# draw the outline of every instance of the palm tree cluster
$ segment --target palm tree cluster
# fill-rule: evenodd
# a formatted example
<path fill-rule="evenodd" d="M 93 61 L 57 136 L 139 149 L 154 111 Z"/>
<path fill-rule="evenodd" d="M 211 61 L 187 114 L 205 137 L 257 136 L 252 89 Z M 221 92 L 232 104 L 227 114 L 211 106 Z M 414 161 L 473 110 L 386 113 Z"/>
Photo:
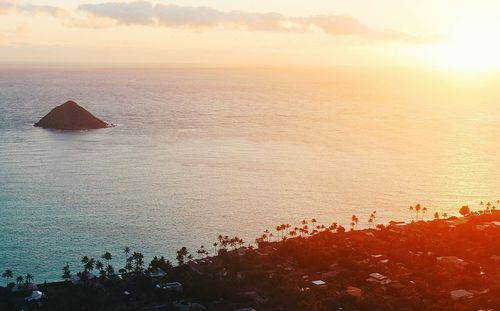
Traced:
<path fill-rule="evenodd" d="M 368 224 L 370 228 L 374 225 L 376 226 L 376 213 L 378 212 L 374 211 L 370 214 L 370 215 L 368 219 Z"/>
<path fill-rule="evenodd" d="M 191 255 L 186 247 L 183 247 L 177 251 L 177 255 L 176 257 L 179 266 L 182 266 L 188 262 L 188 261 L 193 259 L 193 256 Z"/>
<path fill-rule="evenodd" d="M 99 276 L 101 279 L 105 279 L 114 274 L 115 272 L 113 267 L 110 263 L 113 257 L 110 252 L 105 252 L 100 258 L 104 260 L 104 264 L 100 259 L 95 259 L 88 256 L 83 256 L 81 260 L 83 267 L 83 271 L 76 274 L 83 280 L 88 280 L 92 275 L 94 270 L 98 270 Z M 67 263 L 63 268 L 63 273 L 62 278 L 66 280 L 70 279 L 71 275 L 70 268 Z"/>
<path fill-rule="evenodd" d="M 24 284 L 27 288 L 33 282 L 34 278 L 32 274 L 31 273 L 27 273 L 24 277 L 21 275 L 17 276 L 16 281 L 17 284 L 19 288 Z M 11 269 L 7 269 L 2 273 L 2 277 L 6 279 L 7 281 L 7 285 L 8 287 L 11 283 L 12 285 L 11 279 L 13 279 L 14 275 L 13 271 Z"/>
<path fill-rule="evenodd" d="M 313 236 L 317 234 L 325 231 L 336 232 L 345 232 L 345 228 L 339 225 L 335 222 L 328 227 L 323 224 L 319 224 L 315 217 L 309 220 L 305 219 L 300 221 L 298 226 L 293 227 L 289 224 L 282 224 L 276 227 L 277 235 L 276 242 L 286 241 L 287 239 L 297 237 L 297 236 L 302 237 Z M 273 233 L 266 229 L 259 237 L 255 239 L 257 245 L 267 242 L 272 242 L 272 238 L 274 237 Z"/>
<path fill-rule="evenodd" d="M 352 215 L 351 220 L 350 227 L 351 225 L 351 231 L 355 229 L 355 227 L 358 223 L 359 222 L 359 218 L 355 215 Z"/>
<path fill-rule="evenodd" d="M 197 253 L 200 259 L 206 256 L 208 256 L 208 254 L 209 254 L 207 250 L 206 250 L 204 245 L 201 245 L 199 249 L 198 248 Z"/>
<path fill-rule="evenodd" d="M 481 201 L 479 205 L 482 207 L 484 207 L 485 205 L 486 208 L 477 212 L 479 214 L 486 214 L 495 212 L 497 207 L 490 202 L 483 203 L 485 202 Z M 500 200 L 496 200 L 496 204 L 498 205 L 500 204 Z"/>
<path fill-rule="evenodd" d="M 9 269 L 7 269 L 2 275 L 2 277 L 7 279 L 7 285 L 11 284 L 10 283 L 10 279 L 14 278 L 13 277 L 13 271 Z"/>
<path fill-rule="evenodd" d="M 414 206 L 410 206 L 409 209 L 411 215 L 413 220 L 413 213 L 415 213 L 415 220 L 418 221 L 419 219 L 419 215 L 422 211 L 422 219 L 425 219 L 425 216 L 428 210 L 428 208 L 426 207 L 422 207 L 422 205 L 421 204 L 417 204 Z"/>
<path fill-rule="evenodd" d="M 220 235 L 217 237 L 218 241 L 219 250 L 223 249 L 227 250 L 229 248 L 233 250 L 237 248 L 239 245 L 239 247 L 243 246 L 245 242 L 240 238 L 236 236 L 233 237 Z"/>
<path fill-rule="evenodd" d="M 140 252 L 135 251 L 127 258 L 126 263 L 125 270 L 128 272 L 134 272 L 136 276 L 138 276 L 143 275 L 144 271 L 144 255 Z"/>
<path fill-rule="evenodd" d="M 471 208 L 467 205 L 462 206 L 459 210 L 459 214 L 463 216 L 475 215 L 479 215 L 493 213 L 496 211 L 496 206 L 492 204 L 494 203 L 481 201 L 479 204 L 479 210 L 474 212 Z M 416 215 L 415 221 L 416 219 L 418 222 L 418 215 L 421 210 L 423 214 L 422 219 L 425 219 L 425 215 L 428 210 L 426 207 L 422 207 L 419 203 L 417 205 L 408 207 L 411 214 L 415 213 Z M 433 215 L 434 219 L 448 218 L 448 214 L 445 212 L 441 214 L 436 211 Z M 496 200 L 496 205 L 500 204 L 500 200 Z M 412 219 L 413 221 L 413 216 Z"/>

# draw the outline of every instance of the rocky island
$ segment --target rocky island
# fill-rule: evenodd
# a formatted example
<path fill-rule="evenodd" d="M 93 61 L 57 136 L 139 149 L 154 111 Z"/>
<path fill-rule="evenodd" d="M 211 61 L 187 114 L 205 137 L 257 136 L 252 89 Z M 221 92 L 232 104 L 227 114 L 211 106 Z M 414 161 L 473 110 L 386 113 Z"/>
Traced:
<path fill-rule="evenodd" d="M 70 130 L 74 131 L 83 130 L 100 129 L 109 127 L 111 125 L 99 119 L 82 107 L 73 101 L 67 101 L 67 102 L 57 107 L 52 110 L 38 122 L 33 125 L 36 127 L 40 127 L 49 129 Z"/>

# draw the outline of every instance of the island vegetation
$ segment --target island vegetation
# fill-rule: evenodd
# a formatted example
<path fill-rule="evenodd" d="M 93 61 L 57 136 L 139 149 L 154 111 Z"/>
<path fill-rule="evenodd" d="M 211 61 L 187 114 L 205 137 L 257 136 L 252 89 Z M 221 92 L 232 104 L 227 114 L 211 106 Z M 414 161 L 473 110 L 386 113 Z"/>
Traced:
<path fill-rule="evenodd" d="M 210 247 L 203 246 L 192 252 L 185 247 L 178 249 L 175 264 L 161 256 L 155 257 L 146 265 L 143 253 L 125 247 L 122 254 L 113 255 L 107 251 L 98 258 L 83 256 L 80 267 L 63 266 L 61 276 L 63 281 L 36 285 L 32 274 L 16 276 L 9 268 L 2 274 L 8 286 L 0 288 L 0 310 L 309 310 L 314 311 L 337 310 L 494 310 L 500 306 L 500 214 L 493 203 L 482 202 L 476 212 L 466 205 L 459 209 L 460 217 L 437 213 L 429 217 L 428 209 L 418 204 L 409 208 L 411 222 L 392 221 L 388 224 L 377 223 L 377 212 L 373 211 L 367 218 L 365 228 L 357 230 L 361 220 L 356 215 L 352 215 L 349 229 L 337 224 L 319 224 L 316 219 L 302 219 L 297 226 L 282 224 L 264 231 L 250 245 L 237 236 L 219 235 Z M 110 263 L 119 258 L 123 266 L 117 269 Z"/>

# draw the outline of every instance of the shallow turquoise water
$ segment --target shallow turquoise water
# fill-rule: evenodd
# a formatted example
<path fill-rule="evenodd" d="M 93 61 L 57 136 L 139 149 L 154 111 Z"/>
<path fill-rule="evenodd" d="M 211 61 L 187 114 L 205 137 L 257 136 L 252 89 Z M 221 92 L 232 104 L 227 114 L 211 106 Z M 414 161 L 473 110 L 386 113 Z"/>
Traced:
<path fill-rule="evenodd" d="M 348 222 L 353 212 L 366 219 L 372 210 L 377 210 L 381 222 L 391 219 L 408 219 L 407 205 L 421 202 L 433 210 L 453 212 L 458 205 L 499 197 L 499 144 L 495 141 L 500 123 L 496 94 L 475 103 L 468 96 L 454 96 L 453 100 L 460 99 L 460 105 L 454 105 L 429 89 L 418 85 L 400 89 L 392 85 L 373 85 L 359 82 L 355 76 L 346 79 L 333 73 L 326 78 L 312 73 L 259 70 L 170 69 L 158 70 L 57 70 L 0 69 L 0 269 L 13 269 L 16 274 L 33 273 L 37 282 L 59 279 L 63 265 L 68 261 L 76 272 L 82 255 L 97 256 L 107 250 L 116 255 L 115 266 L 124 262 L 123 246 L 144 252 L 148 258 L 158 254 L 173 259 L 176 250 L 184 245 L 194 250 L 201 244 L 211 245 L 218 233 L 239 235 L 250 242 L 263 230 L 284 222 L 292 223 L 306 217 L 316 217 L 321 222 Z M 72 98 L 97 115 L 119 126 L 110 129 L 72 133 L 39 129 L 31 126 L 54 106 Z"/>

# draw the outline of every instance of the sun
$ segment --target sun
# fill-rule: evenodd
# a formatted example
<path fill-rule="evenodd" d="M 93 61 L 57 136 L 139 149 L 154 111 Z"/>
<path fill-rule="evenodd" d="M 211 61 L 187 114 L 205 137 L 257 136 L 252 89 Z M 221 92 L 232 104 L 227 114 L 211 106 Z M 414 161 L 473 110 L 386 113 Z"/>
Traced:
<path fill-rule="evenodd" d="M 446 67 L 456 70 L 465 71 L 491 71 L 500 70 L 500 40 L 500 24 L 489 22 L 479 22 L 465 22 L 455 25 L 444 42 L 430 45 L 423 48 L 423 56 L 429 62 L 437 66 Z"/>

